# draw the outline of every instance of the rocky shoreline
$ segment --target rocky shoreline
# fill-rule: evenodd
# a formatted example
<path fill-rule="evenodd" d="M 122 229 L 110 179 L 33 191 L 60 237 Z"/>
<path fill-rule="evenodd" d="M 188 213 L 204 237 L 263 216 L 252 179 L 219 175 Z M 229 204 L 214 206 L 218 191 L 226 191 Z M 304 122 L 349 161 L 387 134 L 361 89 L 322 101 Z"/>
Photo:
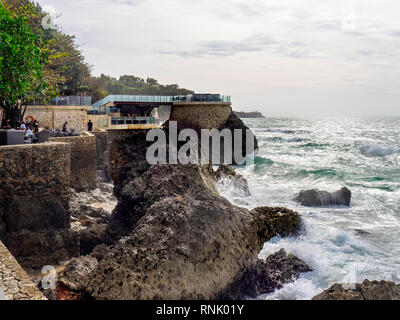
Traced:
<path fill-rule="evenodd" d="M 113 183 L 100 179 L 98 189 L 82 193 L 73 190 L 68 209 L 63 215 L 69 217 L 68 243 L 74 248 L 69 255 L 70 259 L 61 259 L 56 267 L 57 275 L 57 289 L 45 289 L 41 287 L 41 276 L 38 270 L 26 268 L 31 277 L 49 300 L 82 300 L 86 299 L 117 300 L 180 299 L 225 300 L 255 298 L 261 295 L 270 293 L 299 278 L 301 274 L 312 270 L 304 262 L 282 249 L 263 260 L 258 258 L 265 242 L 275 237 L 297 237 L 303 230 L 300 214 L 286 208 L 261 207 L 250 210 L 236 206 L 218 194 L 217 183 L 225 183 L 249 196 L 250 192 L 246 179 L 238 174 L 229 166 L 223 164 L 215 172 L 210 165 L 150 165 L 146 160 L 146 151 L 150 143 L 146 141 L 146 131 L 126 131 L 110 132 L 108 171 Z M 337 285 L 313 299 L 334 299 L 358 297 L 397 298 L 398 286 L 389 284 L 390 294 L 365 294 L 369 290 L 382 290 L 383 285 L 365 284 L 349 291 Z M 246 128 L 240 119 L 232 115 L 224 126 L 229 129 Z M 303 201 L 313 198 L 315 191 L 301 193 Z M 36 266 L 45 261 L 47 257 L 37 257 Z M 336 193 L 335 198 L 328 196 L 336 203 L 340 193 Z"/>

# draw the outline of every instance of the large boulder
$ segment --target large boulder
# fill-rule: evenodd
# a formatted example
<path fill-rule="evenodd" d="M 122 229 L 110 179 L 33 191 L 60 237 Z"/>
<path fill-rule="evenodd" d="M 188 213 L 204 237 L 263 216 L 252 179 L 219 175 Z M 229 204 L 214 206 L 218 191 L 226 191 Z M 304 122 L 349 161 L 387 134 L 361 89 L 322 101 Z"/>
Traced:
<path fill-rule="evenodd" d="M 313 300 L 400 300 L 400 285 L 393 282 L 387 281 L 372 281 L 366 280 L 362 283 L 358 284 L 335 284 L 331 287 L 320 294 L 314 297 Z"/>
<path fill-rule="evenodd" d="M 316 190 L 315 189 L 311 190 L 302 191 L 293 199 L 298 202 L 302 205 L 308 207 L 338 206 L 345 206 L 349 207 L 351 202 L 351 191 L 345 187 L 340 190 L 332 193 L 324 191 Z"/>
<path fill-rule="evenodd" d="M 82 256 L 78 258 L 74 258 L 71 262 L 69 262 L 59 276 L 58 280 L 59 284 L 68 288 L 75 291 L 80 291 L 84 290 L 85 286 L 85 280 L 89 273 L 97 266 L 98 262 L 96 258 L 89 256 Z"/>
<path fill-rule="evenodd" d="M 189 165 L 144 165 L 142 155 L 138 154 L 140 142 L 132 147 L 136 140 L 145 141 L 144 133 L 137 132 L 127 133 L 122 132 L 120 136 L 113 134 L 110 156 L 111 166 L 109 170 L 114 181 L 118 204 L 112 215 L 106 231 L 106 244 L 112 245 L 110 250 L 89 275 L 86 293 L 96 299 L 212 299 L 219 296 L 232 283 L 241 278 L 244 272 L 256 264 L 258 255 L 264 243 L 278 234 L 285 236 L 298 233 L 301 227 L 300 218 L 297 213 L 283 208 L 259 208 L 252 211 L 234 206 L 216 193 L 214 176 L 211 166 Z"/>
<path fill-rule="evenodd" d="M 292 282 L 299 277 L 301 273 L 312 271 L 305 263 L 293 255 L 288 253 L 282 248 L 280 251 L 267 257 L 266 261 L 258 260 L 256 265 L 251 268 L 244 273 L 241 279 L 232 284 L 219 298 L 222 300 L 236 300 L 248 297 L 255 298 L 263 294 L 271 293 L 277 289 L 282 288 L 284 284 Z"/>

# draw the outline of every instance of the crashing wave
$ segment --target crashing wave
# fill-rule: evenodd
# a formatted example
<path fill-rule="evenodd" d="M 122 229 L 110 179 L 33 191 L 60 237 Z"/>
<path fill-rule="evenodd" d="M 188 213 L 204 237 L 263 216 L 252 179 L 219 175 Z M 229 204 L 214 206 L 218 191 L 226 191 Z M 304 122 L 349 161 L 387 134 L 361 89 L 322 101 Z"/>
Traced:
<path fill-rule="evenodd" d="M 389 155 L 395 153 L 400 152 L 400 148 L 394 146 L 384 147 L 377 145 L 366 145 L 362 147 L 361 146 L 360 150 L 363 155 L 369 157 L 381 157 Z"/>

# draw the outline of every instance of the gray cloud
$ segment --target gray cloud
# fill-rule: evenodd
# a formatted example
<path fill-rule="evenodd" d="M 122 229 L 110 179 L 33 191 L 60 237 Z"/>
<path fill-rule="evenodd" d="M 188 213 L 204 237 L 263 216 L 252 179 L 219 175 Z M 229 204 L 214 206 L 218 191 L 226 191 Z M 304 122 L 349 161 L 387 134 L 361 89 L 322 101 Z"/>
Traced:
<path fill-rule="evenodd" d="M 184 45 L 182 50 L 164 50 L 160 51 L 161 54 L 172 55 L 195 58 L 200 57 L 223 57 L 232 56 L 240 53 L 263 52 L 268 52 L 276 55 L 297 58 L 310 58 L 315 56 L 310 51 L 305 44 L 299 41 L 292 41 L 278 40 L 264 34 L 257 34 L 243 40 L 237 41 L 208 41 L 195 44 L 188 44 Z"/>

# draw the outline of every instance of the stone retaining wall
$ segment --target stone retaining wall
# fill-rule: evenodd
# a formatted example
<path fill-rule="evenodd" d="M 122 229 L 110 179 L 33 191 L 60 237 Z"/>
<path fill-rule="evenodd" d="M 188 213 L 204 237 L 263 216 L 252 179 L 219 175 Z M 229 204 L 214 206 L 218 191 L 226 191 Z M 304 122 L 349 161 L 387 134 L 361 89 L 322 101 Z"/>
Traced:
<path fill-rule="evenodd" d="M 47 300 L 39 289 L 35 285 L 30 279 L 26 272 L 22 268 L 0 240 L 0 289 L 2 289 L 6 299 L 11 300 Z"/>
<path fill-rule="evenodd" d="M 69 181 L 70 169 L 71 146 L 64 143 L 48 143 L 44 144 L 38 144 L 11 146 L 0 146 L 0 204 L 13 196 L 20 196 L 30 198 L 40 197 L 57 196 L 63 204 L 67 205 L 70 197 L 70 179 Z"/>
<path fill-rule="evenodd" d="M 102 169 L 106 168 L 108 160 L 107 153 L 107 146 L 108 132 L 104 130 L 98 130 L 91 133 L 96 137 L 96 143 L 97 163 L 97 167 L 98 169 Z"/>
<path fill-rule="evenodd" d="M 171 112 L 170 121 L 178 121 L 178 126 L 187 128 L 214 129 L 219 128 L 224 125 L 232 112 L 230 103 L 214 102 L 207 103 L 201 102 L 183 102 L 179 103 L 174 103 Z"/>
<path fill-rule="evenodd" d="M 68 128 L 77 130 L 82 131 L 87 129 L 87 110 L 91 110 L 91 107 L 85 106 L 28 106 L 25 114 L 25 118 L 29 116 L 33 116 L 34 118 L 39 120 L 40 126 L 42 128 L 57 129 L 61 129 L 63 125 L 67 120 L 68 124 Z"/>
<path fill-rule="evenodd" d="M 97 184 L 97 161 L 96 142 L 96 138 L 92 133 L 84 132 L 82 136 L 76 137 L 62 137 L 50 138 L 49 141 L 58 142 L 63 142 L 68 143 L 71 147 L 71 172 L 70 177 L 71 187 L 80 192 L 95 189 Z"/>
<path fill-rule="evenodd" d="M 0 238 L 22 266 L 36 267 L 40 268 L 46 265 L 54 263 L 73 255 L 76 251 L 72 237 L 69 231 L 70 227 L 69 217 L 70 181 L 70 169 L 71 147 L 68 143 L 54 143 L 11 146 L 0 146 Z"/>

